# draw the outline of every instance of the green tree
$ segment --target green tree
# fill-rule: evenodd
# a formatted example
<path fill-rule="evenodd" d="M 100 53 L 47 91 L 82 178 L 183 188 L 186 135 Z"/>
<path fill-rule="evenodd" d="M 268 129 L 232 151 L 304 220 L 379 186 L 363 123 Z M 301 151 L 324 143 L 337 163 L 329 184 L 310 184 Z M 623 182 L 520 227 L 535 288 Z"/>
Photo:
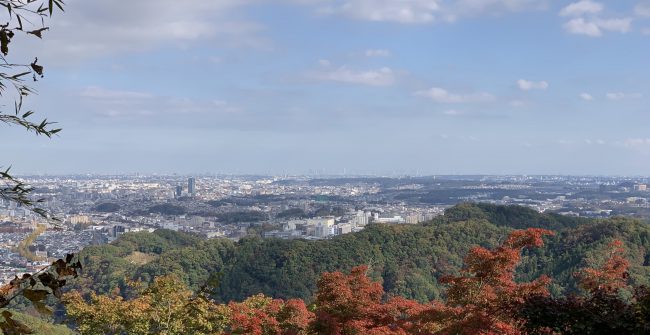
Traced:
<path fill-rule="evenodd" d="M 84 335 L 117 334 L 130 334 L 134 335 L 159 334 L 169 335 L 178 334 L 221 334 L 230 317 L 229 309 L 225 306 L 212 303 L 201 294 L 194 295 L 176 275 L 169 275 L 156 278 L 152 285 L 142 291 L 140 295 L 134 299 L 126 300 L 119 296 L 110 296 L 91 294 L 88 302 L 77 290 L 67 294 L 64 299 L 68 316 L 76 324 L 78 332 Z"/>

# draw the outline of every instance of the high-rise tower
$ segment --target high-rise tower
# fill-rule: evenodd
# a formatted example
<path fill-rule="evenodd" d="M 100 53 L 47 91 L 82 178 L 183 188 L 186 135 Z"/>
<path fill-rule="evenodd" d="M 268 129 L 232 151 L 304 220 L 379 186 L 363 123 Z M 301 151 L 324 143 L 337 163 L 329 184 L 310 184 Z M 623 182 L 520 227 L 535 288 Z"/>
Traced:
<path fill-rule="evenodd" d="M 189 196 L 194 196 L 195 194 L 195 179 L 194 177 L 190 177 L 188 180 L 188 193 L 191 195 Z"/>

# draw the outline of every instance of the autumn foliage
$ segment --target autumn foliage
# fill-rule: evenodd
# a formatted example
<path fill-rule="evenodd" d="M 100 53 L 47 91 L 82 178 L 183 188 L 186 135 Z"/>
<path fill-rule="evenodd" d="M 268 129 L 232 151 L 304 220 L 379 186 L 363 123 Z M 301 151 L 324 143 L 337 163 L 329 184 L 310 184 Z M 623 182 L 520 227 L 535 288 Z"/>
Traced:
<path fill-rule="evenodd" d="M 476 247 L 471 250 L 465 259 L 465 267 L 459 276 L 443 278 L 443 282 L 449 283 L 447 304 L 440 304 L 431 315 L 437 315 L 430 322 L 437 325 L 435 333 L 444 334 L 519 334 L 523 321 L 514 316 L 513 311 L 530 295 L 548 295 L 547 286 L 551 282 L 549 278 L 544 276 L 530 283 L 517 283 L 514 279 L 516 267 L 520 260 L 522 248 L 543 246 L 542 236 L 553 234 L 549 231 L 541 229 L 527 229 L 513 232 L 501 246 L 491 250 L 480 247 Z"/>
<path fill-rule="evenodd" d="M 448 285 L 446 302 L 436 301 L 424 304 L 400 297 L 388 297 L 381 284 L 369 279 L 367 266 L 354 267 L 349 274 L 338 272 L 324 273 L 318 283 L 318 289 L 313 303 L 308 306 L 303 300 L 293 299 L 288 301 L 257 295 L 240 302 L 217 304 L 201 294 L 193 294 L 174 276 L 160 277 L 136 299 L 124 300 L 118 296 L 112 297 L 92 295 L 89 301 L 77 293 L 67 296 L 67 311 L 81 334 L 229 334 L 296 335 L 320 334 L 333 335 L 395 335 L 418 334 L 427 335 L 466 334 L 573 334 L 570 321 L 589 323 L 587 319 L 574 315 L 559 315 L 579 311 L 589 314 L 597 311 L 606 314 L 613 308 L 634 310 L 637 319 L 626 319 L 624 314 L 618 322 L 640 325 L 649 324 L 638 319 L 648 315 L 650 295 L 639 289 L 633 298 L 636 305 L 618 299 L 616 295 L 627 283 L 627 262 L 623 256 L 624 249 L 620 241 L 610 243 L 606 259 L 600 267 L 584 269 L 577 274 L 587 295 L 581 299 L 552 298 L 546 288 L 552 279 L 543 276 L 531 282 L 520 283 L 515 280 L 515 270 L 520 261 L 522 249 L 542 246 L 544 236 L 553 233 L 542 228 L 514 231 L 498 248 L 490 249 L 475 246 L 465 258 L 465 266 L 457 276 L 443 277 L 442 281 Z"/>
<path fill-rule="evenodd" d="M 531 334 L 650 334 L 650 291 L 645 287 L 632 288 L 628 286 L 628 270 L 629 262 L 624 256 L 625 250 L 622 242 L 618 240 L 613 240 L 604 251 L 605 258 L 599 266 L 582 269 L 575 274 L 586 294 L 554 298 L 546 296 L 532 295 L 525 297 L 525 301 L 516 312 L 525 322 L 525 332 Z"/>
<path fill-rule="evenodd" d="M 602 266 L 598 268 L 587 268 L 575 274 L 580 280 L 581 287 L 592 294 L 596 294 L 600 292 L 613 293 L 627 286 L 627 280 L 628 276 L 627 272 L 629 265 L 629 261 L 623 257 L 624 253 L 623 244 L 620 240 L 615 240 L 608 245 L 607 255 L 606 260 Z"/>

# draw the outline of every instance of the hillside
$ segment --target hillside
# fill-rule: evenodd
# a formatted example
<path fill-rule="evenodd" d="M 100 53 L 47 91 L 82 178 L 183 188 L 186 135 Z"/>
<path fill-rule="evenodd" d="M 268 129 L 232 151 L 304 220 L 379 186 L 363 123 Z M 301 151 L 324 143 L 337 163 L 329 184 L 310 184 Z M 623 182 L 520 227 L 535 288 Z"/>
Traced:
<path fill-rule="evenodd" d="M 160 230 L 155 232 L 127 234 L 112 244 L 86 248 L 81 254 L 85 276 L 76 284 L 84 288 L 106 293 L 118 287 L 127 296 L 129 291 L 126 279 L 140 279 L 146 281 L 167 273 L 176 273 L 192 287 L 197 288 L 212 275 L 218 275 L 221 284 L 215 289 L 215 296 L 219 301 L 241 300 L 258 293 L 286 299 L 296 297 L 310 300 L 315 292 L 317 280 L 322 272 L 337 270 L 349 271 L 352 267 L 365 264 L 370 266 L 370 276 L 381 282 L 389 295 L 398 295 L 422 301 L 441 297 L 442 287 L 438 282 L 440 276 L 457 273 L 464 256 L 473 245 L 492 247 L 499 244 L 513 228 L 540 227 L 555 230 L 556 235 L 547 239 L 547 246 L 526 252 L 518 272 L 520 280 L 529 280 L 546 273 L 557 279 L 550 289 L 556 294 L 575 290 L 575 281 L 572 274 L 579 268 L 597 261 L 596 254 L 614 237 L 625 242 L 632 265 L 630 274 L 633 284 L 648 284 L 650 276 L 650 225 L 637 220 L 624 218 L 597 220 L 569 218 L 551 214 L 540 214 L 524 207 L 463 204 L 449 209 L 444 216 L 422 225 L 371 225 L 362 232 L 340 236 L 330 240 L 316 241 L 264 239 L 253 237 L 234 242 L 222 239 L 205 240 L 186 234 Z"/>
<path fill-rule="evenodd" d="M 13 319 L 29 327 L 34 335 L 72 335 L 76 334 L 76 333 L 64 325 L 56 325 L 49 322 L 40 318 L 16 311 L 10 311 L 13 315 Z M 0 334 L 2 334 L 1 330 Z"/>

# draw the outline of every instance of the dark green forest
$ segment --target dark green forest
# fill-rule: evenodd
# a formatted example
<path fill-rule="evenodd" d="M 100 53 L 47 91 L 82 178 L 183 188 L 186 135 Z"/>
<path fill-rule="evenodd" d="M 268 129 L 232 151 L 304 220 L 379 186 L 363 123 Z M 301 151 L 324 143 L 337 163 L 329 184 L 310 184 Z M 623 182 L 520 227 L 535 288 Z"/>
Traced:
<path fill-rule="evenodd" d="M 117 287 L 124 296 L 130 295 L 129 281 L 138 280 L 148 282 L 161 275 L 175 273 L 195 290 L 210 279 L 218 279 L 219 285 L 212 290 L 217 301 L 243 300 L 258 293 L 284 299 L 293 298 L 312 299 L 319 276 L 324 272 L 337 270 L 348 271 L 357 265 L 368 265 L 372 279 L 380 281 L 389 295 L 398 295 L 422 301 L 441 298 L 443 287 L 438 281 L 441 276 L 457 274 L 469 249 L 475 246 L 493 247 L 500 244 L 511 230 L 532 227 L 552 229 L 556 235 L 546 238 L 545 248 L 526 250 L 518 272 L 519 279 L 526 282 L 546 273 L 556 280 L 551 286 L 551 292 L 557 296 L 577 291 L 574 272 L 581 268 L 599 263 L 603 248 L 614 238 L 624 242 L 631 265 L 630 274 L 631 283 L 635 285 L 650 285 L 650 224 L 631 218 L 583 219 L 540 213 L 524 207 L 481 204 L 461 204 L 447 210 L 445 215 L 421 225 L 370 225 L 360 232 L 320 241 L 267 239 L 251 236 L 235 242 L 225 239 L 205 239 L 184 233 L 161 230 L 151 233 L 142 232 L 125 234 L 112 244 L 88 247 L 81 252 L 81 260 L 84 265 L 83 275 L 71 289 L 91 290 L 102 293 L 114 292 Z"/>

